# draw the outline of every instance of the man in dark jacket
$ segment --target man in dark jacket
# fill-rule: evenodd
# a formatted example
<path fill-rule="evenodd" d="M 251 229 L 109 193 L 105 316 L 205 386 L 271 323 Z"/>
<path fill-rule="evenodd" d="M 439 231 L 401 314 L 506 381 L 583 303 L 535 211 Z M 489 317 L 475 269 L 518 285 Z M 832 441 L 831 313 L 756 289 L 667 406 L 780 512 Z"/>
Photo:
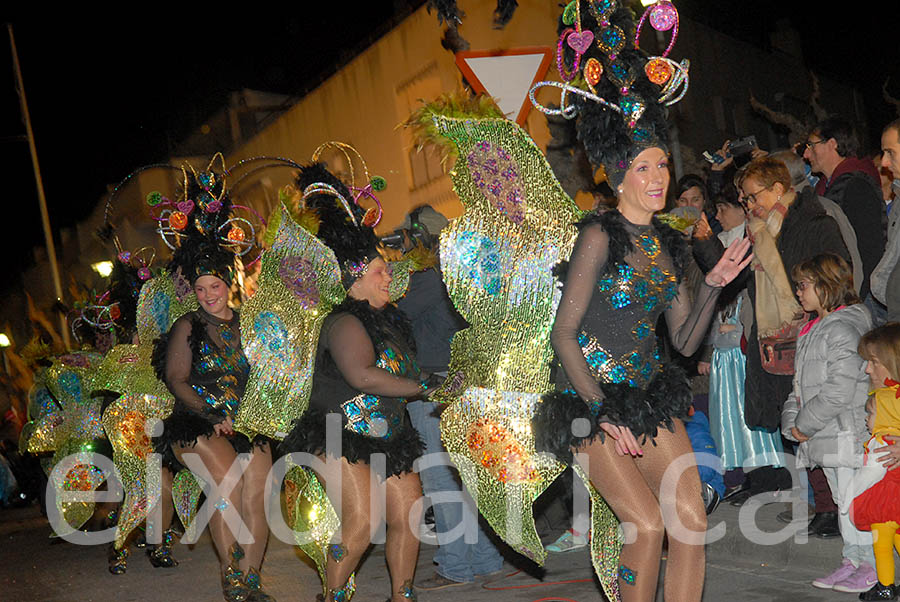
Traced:
<path fill-rule="evenodd" d="M 866 299 L 870 289 L 869 276 L 884 254 L 886 239 L 886 216 L 880 190 L 880 180 L 872 160 L 858 158 L 859 146 L 850 124 L 843 119 L 831 117 L 818 124 L 808 136 L 803 156 L 809 163 L 813 172 L 823 175 L 816 188 L 816 193 L 837 203 L 847 216 L 857 236 L 858 248 L 863 266 L 863 281 L 860 288 L 860 297 Z"/>

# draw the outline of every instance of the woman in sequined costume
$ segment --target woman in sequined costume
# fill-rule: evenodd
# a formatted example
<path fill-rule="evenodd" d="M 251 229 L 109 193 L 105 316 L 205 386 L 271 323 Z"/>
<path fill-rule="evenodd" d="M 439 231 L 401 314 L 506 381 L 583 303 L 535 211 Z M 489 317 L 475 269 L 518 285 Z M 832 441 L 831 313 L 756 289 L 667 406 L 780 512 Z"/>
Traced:
<path fill-rule="evenodd" d="M 197 297 L 199 308 L 182 316 L 175 321 L 167 335 L 156 341 L 153 362 L 159 376 L 175 398 L 174 412 L 165 420 L 163 434 L 153 440 L 157 451 L 163 454 L 165 463 L 178 469 L 185 465 L 193 470 L 200 469 L 198 476 L 212 486 L 218 485 L 216 508 L 209 520 L 209 528 L 222 568 L 223 595 L 228 602 L 273 600 L 262 590 L 259 573 L 269 534 L 264 508 L 264 493 L 272 462 L 269 441 L 259 436 L 252 442 L 232 428 L 246 386 L 250 368 L 241 346 L 241 333 L 238 311 L 228 306 L 235 254 L 223 247 L 215 235 L 220 221 L 227 219 L 231 204 L 223 190 L 224 182 L 213 174 L 211 186 L 208 179 L 200 185 L 196 176 L 189 177 L 187 198 L 197 201 L 203 211 L 195 229 L 189 226 L 168 268 L 177 276 L 187 278 Z M 249 453 L 250 459 L 243 471 L 231 470 L 239 453 Z M 226 523 L 226 513 L 241 520 L 241 530 L 236 534 Z M 204 207 L 204 191 L 208 194 L 219 192 L 214 197 L 219 204 L 211 210 Z M 244 549 L 238 541 L 247 541 Z"/>
<path fill-rule="evenodd" d="M 412 470 L 413 461 L 423 453 L 423 444 L 406 416 L 405 401 L 422 395 L 426 389 L 414 358 L 415 350 L 410 323 L 389 299 L 390 269 L 377 252 L 374 231 L 364 223 L 363 210 L 340 201 L 352 198 L 346 186 L 318 163 L 302 169 L 298 179 L 298 188 L 304 191 L 305 210 L 315 214 L 319 224 L 316 236 L 332 249 L 341 267 L 342 282 L 348 293 L 346 300 L 334 308 L 323 324 L 318 341 L 309 410 L 298 420 L 280 448 L 285 452 L 308 452 L 331 462 L 317 475 L 327 483 L 341 478 L 341 498 L 331 500 L 341 520 L 340 539 L 329 546 L 326 572 L 327 600 L 347 602 L 355 590 L 355 570 L 370 543 L 373 522 L 387 521 L 386 557 L 391 577 L 391 601 L 415 600 L 412 584 L 418 552 L 418 540 L 410 525 L 414 502 L 422 495 L 419 477 Z M 373 517 L 370 504 L 372 480 L 382 481 L 386 491 L 386 505 Z M 337 441 L 328 437 L 327 414 L 340 415 L 340 460 L 335 462 Z M 383 454 L 387 462 L 383 473 L 376 467 L 374 454 Z M 323 192 L 323 183 L 335 192 Z"/>
<path fill-rule="evenodd" d="M 664 532 L 670 533 L 665 589 L 666 600 L 699 600 L 703 585 L 705 518 L 698 474 L 692 463 L 668 480 L 663 477 L 673 460 L 693 456 L 683 422 L 691 402 L 691 389 L 682 370 L 661 361 L 654 329 L 660 314 L 665 312 L 673 345 L 683 354 L 690 355 L 704 339 L 720 289 L 746 266 L 749 241 L 739 241 L 706 277 L 691 306 L 685 284 L 681 281 L 686 249 L 681 236 L 653 216 L 663 208 L 669 177 L 667 153 L 662 147 L 638 148 L 617 186 L 618 208 L 589 215 L 578 224 L 580 232 L 569 263 L 562 271 L 563 292 L 551 338 L 562 368 L 558 376 L 558 393 L 546 396 L 534 420 L 538 449 L 570 457 L 572 447 L 585 457 L 582 467 L 621 522 L 632 525 L 625 530 L 628 541 L 621 550 L 619 581 L 622 600 L 652 600 L 655 593 Z M 591 427 L 587 437 L 572 436 L 578 418 L 586 418 Z"/>
<path fill-rule="evenodd" d="M 703 587 L 706 516 L 692 448 L 683 424 L 691 402 L 691 390 L 684 372 L 661 359 L 655 334 L 656 321 L 664 311 L 673 348 L 690 356 L 704 339 L 721 287 L 733 280 L 748 263 L 749 241 L 735 242 L 691 295 L 683 279 L 687 248 L 682 236 L 653 215 L 664 208 L 670 177 L 666 145 L 667 127 L 664 104 L 677 91 L 663 86 L 676 80 L 671 65 L 652 61 L 636 44 L 634 17 L 626 3 L 577 0 L 561 17 L 558 62 L 563 79 L 569 82 L 563 115 L 576 121 L 577 134 L 594 166 L 602 166 L 617 197 L 617 209 L 591 213 L 578 224 L 579 234 L 569 262 L 557 271 L 564 286 L 550 338 L 560 363 L 557 392 L 544 396 L 533 420 L 536 448 L 571 460 L 573 449 L 593 485 L 623 524 L 626 541 L 619 556 L 618 591 L 625 602 L 654 600 L 664 535 L 668 533 L 669 549 L 665 581 L 665 600 L 699 602 Z M 677 23 L 677 12 L 671 3 L 662 2 L 647 8 L 651 24 L 661 30 Z M 582 66 L 591 94 L 578 87 L 574 77 Z"/>

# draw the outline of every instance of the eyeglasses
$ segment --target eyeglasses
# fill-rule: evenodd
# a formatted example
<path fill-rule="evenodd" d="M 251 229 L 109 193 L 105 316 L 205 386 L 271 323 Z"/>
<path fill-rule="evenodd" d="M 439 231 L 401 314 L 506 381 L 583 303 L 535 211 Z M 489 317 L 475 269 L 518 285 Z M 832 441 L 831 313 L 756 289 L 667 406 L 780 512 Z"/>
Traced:
<path fill-rule="evenodd" d="M 804 143 L 803 147 L 806 149 L 810 149 L 811 150 L 813 146 L 827 142 L 827 140 L 824 140 L 810 141 L 809 140 Z"/>
<path fill-rule="evenodd" d="M 759 190 L 754 193 L 745 194 L 740 197 L 741 202 L 746 205 L 750 203 L 757 204 L 757 196 L 764 191 L 771 189 L 774 183 Z"/>
<path fill-rule="evenodd" d="M 797 283 L 797 290 L 799 291 L 803 291 L 812 286 L 814 284 L 810 281 L 806 280 L 802 280 L 798 282 Z"/>

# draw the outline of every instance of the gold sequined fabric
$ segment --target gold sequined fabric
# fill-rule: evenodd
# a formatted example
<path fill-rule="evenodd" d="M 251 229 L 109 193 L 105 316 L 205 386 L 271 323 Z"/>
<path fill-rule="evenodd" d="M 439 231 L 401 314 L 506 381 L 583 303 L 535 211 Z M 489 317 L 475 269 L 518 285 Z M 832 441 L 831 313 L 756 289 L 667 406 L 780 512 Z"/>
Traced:
<path fill-rule="evenodd" d="M 318 336 L 324 319 L 335 305 L 342 301 L 346 293 L 341 283 L 339 266 L 333 252 L 311 233 L 297 225 L 283 205 L 280 224 L 272 247 L 263 253 L 257 293 L 243 307 L 241 313 L 241 329 L 244 351 L 251 368 L 249 380 L 235 422 L 235 428 L 251 438 L 259 434 L 281 440 L 290 430 L 292 421 L 300 417 L 308 406 Z"/>
<path fill-rule="evenodd" d="M 477 493 L 478 508 L 504 542 L 534 561 L 543 564 L 546 554 L 536 532 L 531 504 L 565 468 L 559 461 L 535 453 L 531 419 L 542 394 L 552 389 L 549 370 L 553 354 L 549 338 L 561 292 L 551 270 L 555 264 L 570 257 L 576 236 L 574 224 L 582 213 L 562 189 L 541 152 L 527 134 L 511 121 L 495 119 L 471 120 L 435 117 L 435 128 L 458 148 L 458 159 L 451 173 L 455 190 L 465 207 L 465 213 L 441 232 L 441 266 L 450 297 L 470 326 L 453 337 L 448 382 L 435 398 L 452 402 L 441 419 L 442 437 L 469 491 Z M 617 562 L 617 521 L 605 502 L 594 503 L 593 525 L 600 530 L 593 534 L 606 556 L 594 563 L 608 596 L 616 600 L 615 575 L 610 578 L 606 564 Z"/>
<path fill-rule="evenodd" d="M 174 403 L 170 396 L 158 396 L 147 394 L 138 395 L 126 394 L 112 403 L 103 414 L 103 425 L 113 450 L 113 460 L 119 472 L 124 491 L 124 498 L 119 511 L 115 542 L 116 549 L 121 549 L 131 531 L 146 519 L 148 511 L 160 499 L 151 494 L 159 495 L 161 467 L 158 459 L 147 469 L 147 460 L 152 457 L 153 448 L 148 427 L 148 420 L 157 419 L 162 420 L 171 413 Z"/>
<path fill-rule="evenodd" d="M 323 595 L 327 597 L 326 580 L 326 565 L 332 538 L 340 526 L 340 521 L 322 485 L 314 473 L 308 468 L 294 465 L 289 461 L 290 468 L 285 478 L 285 506 L 287 513 L 287 522 L 294 531 L 298 546 L 313 560 L 319 573 L 323 587 Z M 338 555 L 341 551 L 338 546 L 335 551 Z"/>
<path fill-rule="evenodd" d="M 184 541 L 197 541 L 199 535 L 197 531 L 198 525 L 195 520 L 198 510 L 199 499 L 203 491 L 204 482 L 187 469 L 181 469 L 173 480 L 172 493 L 175 510 L 185 528 Z"/>

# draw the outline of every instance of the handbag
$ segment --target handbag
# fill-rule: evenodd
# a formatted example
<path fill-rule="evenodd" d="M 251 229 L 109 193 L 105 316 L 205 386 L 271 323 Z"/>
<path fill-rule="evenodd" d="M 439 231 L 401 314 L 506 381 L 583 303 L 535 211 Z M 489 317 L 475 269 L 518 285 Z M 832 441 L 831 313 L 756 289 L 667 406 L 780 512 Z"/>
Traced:
<path fill-rule="evenodd" d="M 793 375 L 797 340 L 800 330 L 810 317 L 804 312 L 773 335 L 762 337 L 758 339 L 760 356 L 763 369 L 768 373 L 776 375 Z"/>

